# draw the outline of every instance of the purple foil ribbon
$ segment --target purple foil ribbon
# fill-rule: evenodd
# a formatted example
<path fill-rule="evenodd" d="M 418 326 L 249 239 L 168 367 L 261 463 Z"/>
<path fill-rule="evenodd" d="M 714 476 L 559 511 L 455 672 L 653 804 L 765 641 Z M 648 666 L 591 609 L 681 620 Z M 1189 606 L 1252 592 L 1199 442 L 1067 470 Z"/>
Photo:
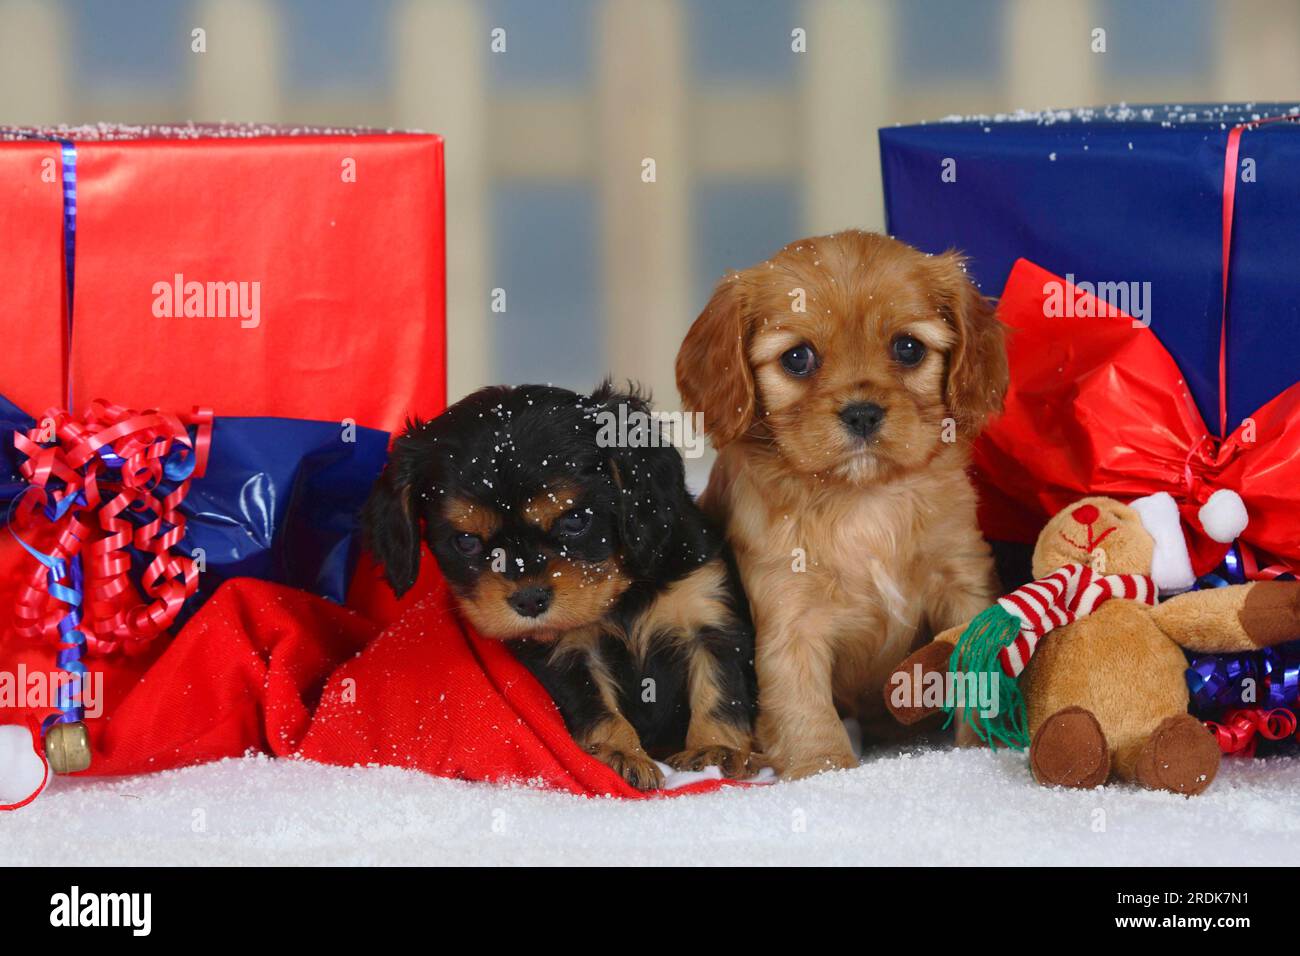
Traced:
<path fill-rule="evenodd" d="M 1246 579 L 1238 546 L 1234 543 L 1225 555 L 1222 563 L 1213 571 L 1199 578 L 1193 586 L 1193 590 L 1224 587 L 1229 585 L 1245 583 Z"/>
<path fill-rule="evenodd" d="M 57 664 L 70 678 L 59 685 L 56 705 L 58 713 L 46 718 L 42 725 L 42 733 L 46 733 L 53 724 L 81 721 L 84 715 L 82 696 L 83 684 L 87 670 L 82 660 L 86 639 L 80 628 L 84 590 L 82 561 L 79 554 L 67 564 L 32 548 L 14 534 L 20 544 L 46 567 L 49 593 L 69 609 L 58 625 L 60 638 Z M 65 331 L 70 351 L 75 283 L 77 196 L 77 147 L 73 141 L 59 139 L 62 183 L 64 275 L 65 281 Z M 52 503 L 45 508 L 47 519 L 56 520 L 72 505 L 85 503 L 84 494 L 64 500 L 57 507 Z M 72 408 L 71 380 L 69 376 L 67 407 Z"/>
<path fill-rule="evenodd" d="M 82 660 L 86 642 L 81 628 L 84 582 L 81 556 L 77 555 L 67 562 L 33 548 L 13 530 L 12 513 L 18 501 L 16 497 L 10 507 L 9 529 L 14 540 L 46 568 L 49 594 L 67 606 L 67 613 L 59 620 L 59 648 L 56 665 L 71 677 L 58 688 L 56 706 L 59 712 L 46 718 L 41 727 L 43 734 L 55 723 L 70 723 L 82 720 L 84 716 L 82 693 L 87 670 Z M 56 521 L 72 507 L 85 504 L 84 493 L 47 504 L 43 510 L 49 520 Z"/>
<path fill-rule="evenodd" d="M 1200 577 L 1193 586 L 1193 590 L 1198 590 L 1247 583 L 1244 567 L 1239 545 L 1234 543 L 1226 553 L 1222 562 L 1214 571 Z M 1288 572 L 1277 576 L 1277 580 L 1292 581 L 1296 578 Z"/>
<path fill-rule="evenodd" d="M 1185 674 L 1190 693 L 1193 711 L 1202 716 L 1228 709 L 1251 707 L 1296 709 L 1300 694 L 1300 639 L 1286 644 L 1242 654 L 1203 655 L 1193 658 Z M 1249 686 L 1253 700 L 1244 699 Z"/>
<path fill-rule="evenodd" d="M 1214 716 L 1225 710 L 1247 707 L 1296 709 L 1300 696 L 1300 633 L 1294 642 L 1248 653 L 1193 656 L 1185 674 L 1191 697 L 1192 711 L 1201 716 Z M 1215 571 L 1198 579 L 1194 589 L 1216 588 L 1247 583 L 1238 545 L 1234 544 L 1226 554 L 1222 563 Z M 1243 700 L 1248 686 L 1253 688 L 1253 700 Z M 1282 580 L 1291 580 L 1291 575 L 1283 575 Z"/>

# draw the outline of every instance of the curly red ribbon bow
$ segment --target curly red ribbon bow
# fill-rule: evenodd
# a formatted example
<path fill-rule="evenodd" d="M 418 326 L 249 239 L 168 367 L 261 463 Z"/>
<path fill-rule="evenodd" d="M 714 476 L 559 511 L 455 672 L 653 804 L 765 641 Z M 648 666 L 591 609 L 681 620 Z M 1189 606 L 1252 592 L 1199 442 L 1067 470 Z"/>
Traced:
<path fill-rule="evenodd" d="M 179 509 L 188 492 L 191 478 L 203 476 L 207 465 L 213 417 L 212 409 L 197 408 L 185 418 L 152 410 L 140 412 L 97 399 L 79 420 L 63 409 L 50 409 L 28 433 L 15 432 L 15 447 L 28 458 L 19 468 L 35 492 L 24 495 L 15 519 L 18 526 L 31 526 L 40 512 L 53 524 L 54 542 L 47 557 L 66 563 L 81 553 L 85 564 L 86 587 L 83 626 L 89 651 L 137 653 L 172 623 L 185 600 L 197 591 L 198 573 L 195 559 L 170 552 L 184 535 L 185 521 Z M 49 593 L 46 565 L 37 565 L 17 596 L 17 633 L 32 638 L 53 637 L 65 612 Z M 130 547 L 152 556 L 139 585 L 149 600 L 142 602 L 130 579 Z M 127 519 L 127 511 L 149 516 L 142 525 Z M 173 489 L 158 497 L 163 481 L 174 482 Z M 198 426 L 192 439 L 187 425 Z"/>
<path fill-rule="evenodd" d="M 1248 757 L 1253 756 L 1260 738 L 1272 741 L 1282 740 L 1295 734 L 1297 730 L 1297 719 L 1294 713 L 1284 707 L 1271 710 L 1255 709 L 1241 709 L 1228 711 L 1221 722 L 1206 721 L 1206 726 L 1214 736 L 1222 752 L 1226 754 L 1237 754 Z"/>

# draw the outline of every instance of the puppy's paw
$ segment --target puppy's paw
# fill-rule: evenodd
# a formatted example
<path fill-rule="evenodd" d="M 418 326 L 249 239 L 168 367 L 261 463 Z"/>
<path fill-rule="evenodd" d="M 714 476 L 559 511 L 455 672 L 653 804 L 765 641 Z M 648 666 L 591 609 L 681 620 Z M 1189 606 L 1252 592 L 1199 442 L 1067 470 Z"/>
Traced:
<path fill-rule="evenodd" d="M 700 771 L 711 766 L 719 767 L 724 777 L 731 779 L 742 779 L 755 775 L 764 767 L 772 765 L 764 755 L 748 750 L 738 749 L 721 745 L 689 748 L 669 757 L 664 761 L 678 771 Z"/>
<path fill-rule="evenodd" d="M 662 788 L 664 781 L 663 775 L 654 761 L 643 752 L 632 752 L 618 749 L 607 744 L 596 744 L 587 748 L 588 752 L 619 774 L 627 783 L 640 790 L 650 790 Z"/>
<path fill-rule="evenodd" d="M 808 758 L 802 758 L 792 763 L 779 773 L 781 778 L 786 780 L 801 779 L 820 773 L 833 770 L 851 769 L 858 766 L 858 761 L 850 751 L 842 753 L 831 753 Z"/>

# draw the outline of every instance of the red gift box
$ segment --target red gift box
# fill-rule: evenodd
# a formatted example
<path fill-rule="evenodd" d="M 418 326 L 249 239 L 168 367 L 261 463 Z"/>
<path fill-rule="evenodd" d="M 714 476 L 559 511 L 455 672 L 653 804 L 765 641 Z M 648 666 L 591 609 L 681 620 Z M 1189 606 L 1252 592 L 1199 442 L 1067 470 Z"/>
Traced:
<path fill-rule="evenodd" d="M 272 416 L 343 421 L 393 431 L 408 414 L 435 415 L 445 404 L 445 250 L 442 140 L 437 135 L 229 126 L 0 130 L 0 323 L 7 347 L 0 349 L 0 394 L 35 414 L 71 399 L 75 409 L 100 396 L 130 407 L 183 410 L 202 403 L 227 416 Z M 74 179 L 65 175 L 63 142 L 75 145 L 75 241 L 71 317 L 66 314 L 64 192 Z"/>
<path fill-rule="evenodd" d="M 442 139 L 434 135 L 367 131 L 194 125 L 177 127 L 0 128 L 0 330 L 0 395 L 39 418 L 49 407 L 67 407 L 78 413 L 96 398 L 135 408 L 182 412 L 203 404 L 223 417 L 264 416 L 345 422 L 392 431 L 409 415 L 434 416 L 445 406 L 445 249 Z M 52 663 L 54 644 L 22 642 L 12 636 L 14 591 L 33 561 L 6 530 L 0 536 L 0 663 Z M 372 570 L 364 567 L 352 590 L 356 606 L 366 611 L 397 613 Z M 145 668 L 152 654 L 129 664 Z"/>

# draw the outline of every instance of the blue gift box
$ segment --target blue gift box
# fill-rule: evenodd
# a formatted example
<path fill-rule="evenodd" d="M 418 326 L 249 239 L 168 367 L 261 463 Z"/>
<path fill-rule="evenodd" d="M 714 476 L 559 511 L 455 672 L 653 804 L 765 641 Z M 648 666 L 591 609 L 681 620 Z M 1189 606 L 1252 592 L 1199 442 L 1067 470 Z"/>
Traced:
<path fill-rule="evenodd" d="M 879 133 L 887 225 L 891 234 L 930 253 L 957 247 L 970 257 L 970 269 L 986 295 L 998 296 L 1016 259 L 1024 257 L 1061 276 L 1084 282 L 1148 283 L 1151 327 L 1178 362 L 1209 428 L 1217 431 L 1224 164 L 1229 130 L 1236 124 L 1300 111 L 1291 103 L 1215 106 L 1127 106 L 951 120 L 881 129 Z M 1300 352 L 1300 123 L 1274 122 L 1242 133 L 1231 250 L 1228 308 L 1227 389 L 1229 430 L 1298 379 Z"/>
<path fill-rule="evenodd" d="M 205 566 L 199 577 L 199 592 L 187 602 L 177 623 L 182 623 L 223 581 L 235 577 L 253 577 L 308 590 L 343 603 L 359 551 L 358 520 L 360 510 L 386 459 L 388 432 L 356 426 L 345 434 L 340 423 L 273 418 L 215 417 L 206 474 L 194 480 L 180 509 L 185 518 L 185 533 L 175 550 L 188 555 L 201 547 Z M 23 456 L 14 449 L 12 431 L 32 428 L 32 417 L 0 396 L 0 523 L 7 514 L 9 502 L 28 487 L 18 471 Z M 137 552 L 132 557 L 137 582 L 149 556 Z M 138 524 L 152 516 L 139 516 L 123 512 Z"/>

